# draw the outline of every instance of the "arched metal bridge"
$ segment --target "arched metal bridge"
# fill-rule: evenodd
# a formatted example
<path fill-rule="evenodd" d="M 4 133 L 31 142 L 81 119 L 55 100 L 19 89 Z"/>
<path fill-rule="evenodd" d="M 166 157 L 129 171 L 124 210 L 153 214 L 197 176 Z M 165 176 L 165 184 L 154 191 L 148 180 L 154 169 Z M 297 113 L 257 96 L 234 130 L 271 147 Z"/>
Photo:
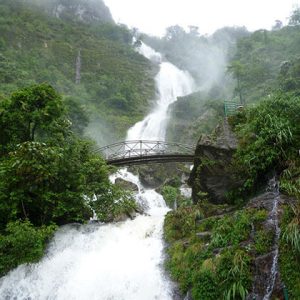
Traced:
<path fill-rule="evenodd" d="M 176 162 L 193 162 L 194 156 L 195 146 L 191 146 L 178 143 L 170 142 L 157 141 L 141 140 L 136 140 L 132 141 L 126 141 L 113 144 L 97 149 L 96 152 L 102 154 L 108 164 L 119 166 L 153 163 Z"/>

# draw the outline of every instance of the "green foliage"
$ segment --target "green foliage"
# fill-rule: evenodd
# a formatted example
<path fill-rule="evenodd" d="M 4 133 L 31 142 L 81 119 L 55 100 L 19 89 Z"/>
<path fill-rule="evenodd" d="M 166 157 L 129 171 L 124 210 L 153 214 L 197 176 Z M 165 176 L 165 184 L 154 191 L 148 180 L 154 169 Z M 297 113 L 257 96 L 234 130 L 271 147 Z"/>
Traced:
<path fill-rule="evenodd" d="M 62 118 L 64 114 L 64 108 L 61 98 L 51 86 L 47 84 L 43 84 L 39 85 L 34 85 L 16 92 L 12 94 L 9 102 L 0 103 L 0 110 L 2 110 L 0 126 L 3 133 L 1 140 L 1 144 L 5 146 L 9 143 L 21 143 L 25 141 L 34 141 L 37 134 L 41 137 L 47 136 L 48 140 L 50 137 L 49 132 L 51 132 L 51 136 L 65 133 L 68 126 L 68 121 Z"/>
<path fill-rule="evenodd" d="M 165 201 L 169 208 L 174 208 L 176 202 L 176 208 L 187 206 L 188 206 L 192 204 L 192 200 L 181 195 L 181 193 L 179 187 L 175 187 L 170 185 L 164 185 L 162 189 L 161 193 Z"/>
<path fill-rule="evenodd" d="M 280 187 L 283 192 L 290 196 L 296 197 L 299 203 L 300 197 L 300 160 L 298 156 L 294 158 L 287 161 L 287 168 L 282 172 L 280 180 Z"/>
<path fill-rule="evenodd" d="M 166 217 L 164 226 L 165 238 L 169 244 L 168 253 L 168 259 L 166 265 L 173 279 L 177 281 L 181 289 L 184 293 L 190 289 L 195 299 L 245 299 L 251 286 L 253 256 L 254 252 L 249 250 L 252 248 L 250 235 L 253 229 L 257 231 L 261 229 L 262 224 L 267 218 L 266 210 L 246 209 L 232 213 L 223 214 L 229 207 L 209 204 L 204 201 L 196 206 L 181 208 L 176 211 L 170 212 Z"/>
<path fill-rule="evenodd" d="M 237 299 L 245 299 L 248 293 L 247 288 L 249 288 L 251 282 L 250 271 L 250 265 L 251 259 L 249 255 L 243 250 L 235 249 L 226 251 L 222 256 L 218 267 L 219 275 L 224 281 L 224 287 L 225 291 L 223 295 L 226 300 Z"/>
<path fill-rule="evenodd" d="M 213 228 L 213 232 L 211 240 L 211 247 L 217 248 L 220 247 L 224 247 L 230 245 L 235 246 L 239 244 L 239 243 L 248 239 L 250 234 L 253 223 L 257 223 L 262 221 L 266 219 L 266 212 L 264 211 L 242 210 L 244 211 L 238 211 L 231 215 L 224 216 L 223 218 L 214 223 Z"/>
<path fill-rule="evenodd" d="M 79 104 L 79 101 L 71 97 L 67 97 L 66 99 L 65 97 L 65 103 L 67 112 L 67 116 L 68 118 L 71 122 L 71 126 L 70 128 L 72 131 L 80 136 L 83 136 L 85 128 L 88 126 L 89 120 L 88 114 L 86 109 L 85 106 Z"/>
<path fill-rule="evenodd" d="M 2 0 L 0 7 L 0 30 L 1 34 L 0 49 L 0 74 L 1 92 L 7 96 L 15 90 L 36 83 L 47 82 L 67 98 L 71 97 L 80 107 L 84 107 L 91 120 L 101 119 L 102 123 L 113 124 L 109 126 L 113 140 L 124 136 L 128 128 L 143 116 L 145 111 L 148 107 L 148 100 L 153 98 L 155 90 L 153 78 L 155 71 L 149 61 L 134 51 L 131 41 L 132 35 L 127 28 L 110 23 L 94 22 L 79 22 L 76 16 L 71 17 L 74 5 L 63 3 L 71 8 L 63 11 L 63 15 L 58 18 L 52 15 L 60 3 L 49 3 L 49 10 L 42 9 L 28 3 L 16 0 Z M 80 84 L 76 84 L 75 79 L 76 68 L 75 63 L 80 49 L 81 55 L 81 79 Z M 72 123 L 80 126 L 77 120 L 77 113 L 72 109 L 70 113 Z M 99 10 L 92 10 L 90 15 L 97 14 Z M 85 7 L 89 5 L 85 2 Z"/>
<path fill-rule="evenodd" d="M 34 262 L 38 261 L 42 257 L 47 240 L 52 236 L 54 231 L 56 227 L 52 225 L 48 226 L 44 226 L 40 228 L 35 228 L 28 220 L 22 221 L 24 222 L 19 221 L 11 222 L 7 224 L 4 235 L 0 235 L 0 276 L 4 274 L 11 269 L 14 268 L 20 264 Z"/>
<path fill-rule="evenodd" d="M 96 193 L 95 198 L 90 201 L 90 205 L 96 213 L 99 220 L 105 222 L 110 222 L 115 220 L 119 217 L 124 215 L 129 217 L 131 213 L 137 210 L 137 206 L 131 194 L 120 189 L 120 188 L 113 186 L 109 186 L 103 191 L 102 189 L 101 194 Z"/>
<path fill-rule="evenodd" d="M 297 203 L 293 204 L 290 205 L 291 215 L 289 222 L 284 228 L 281 238 L 287 243 L 291 245 L 294 250 L 300 255 L 300 203 L 298 199 Z"/>
<path fill-rule="evenodd" d="M 238 282 L 234 282 L 229 289 L 225 294 L 226 296 L 225 295 L 226 300 L 236 299 L 238 297 L 241 299 L 246 299 L 246 297 L 248 293 L 247 289 L 244 287 L 242 282 L 240 281 L 236 281 Z"/>
<path fill-rule="evenodd" d="M 192 295 L 194 299 L 212 300 L 216 299 L 220 299 L 221 294 L 220 293 L 220 287 L 218 286 L 218 282 L 216 279 L 216 275 L 209 271 L 204 270 L 196 274 L 195 278 L 194 279 L 195 284 L 192 290 Z"/>
<path fill-rule="evenodd" d="M 280 72 L 279 75 L 280 89 L 285 92 L 289 92 L 298 91 L 298 95 L 299 94 L 300 86 L 300 58 L 298 57 L 296 58 L 295 58 L 290 61 L 285 61 L 281 66 Z"/>
<path fill-rule="evenodd" d="M 176 210 L 172 212 L 168 213 L 165 219 L 165 227 L 164 234 L 167 241 L 172 241 L 186 237 L 187 237 L 194 233 L 196 229 L 196 220 L 201 219 L 202 213 L 199 207 L 195 206 L 191 206 L 189 207 L 183 207 Z"/>
<path fill-rule="evenodd" d="M 291 66 L 298 57 L 299 42 L 300 33 L 297 26 L 287 26 L 273 31 L 259 30 L 247 36 L 240 38 L 237 43 L 237 49 L 229 65 L 229 70 L 233 75 L 236 80 L 236 84 L 235 95 L 241 99 L 241 102 L 247 104 L 260 102 L 261 99 L 271 94 L 282 83 L 278 83 L 278 76 L 280 77 L 287 66 Z M 287 80 L 291 83 L 293 81 Z"/>
<path fill-rule="evenodd" d="M 93 195 L 109 188 L 108 171 L 102 159 L 91 154 L 92 150 L 92 145 L 75 137 L 69 129 L 69 123 L 66 117 L 64 105 L 61 99 L 50 85 L 42 84 L 26 88 L 13 94 L 10 100 L 2 105 L 1 127 L 5 130 L 6 136 L 1 142 L 3 149 L 11 150 L 0 163 L 1 190 L 0 195 L 1 202 L 0 211 L 1 224 L 4 225 L 10 220 L 29 218 L 34 225 L 48 224 L 53 221 L 59 224 L 77 221 L 84 221 L 92 213 L 83 195 L 87 193 Z"/>
<path fill-rule="evenodd" d="M 222 68 L 226 59 L 230 55 L 230 51 L 233 51 L 233 46 L 240 37 L 247 36 L 248 33 L 245 27 L 225 27 L 218 30 L 211 36 L 201 35 L 196 26 L 190 26 L 188 31 L 178 25 L 167 27 L 165 36 L 159 39 L 159 38 L 143 35 L 142 38 L 146 43 L 162 53 L 164 53 L 168 60 L 182 69 L 188 70 L 196 80 L 199 86 L 207 84 L 207 85 L 219 82 L 221 85 L 228 82 L 228 77 L 224 76 L 225 72 L 216 71 L 216 65 Z"/>
<path fill-rule="evenodd" d="M 174 140 L 189 144 L 196 142 L 202 134 L 210 134 L 222 119 L 224 115 L 223 99 L 226 97 L 225 92 L 222 87 L 215 85 L 217 86 L 212 87 L 210 93 L 200 92 L 196 92 L 187 96 L 178 98 L 178 100 L 170 106 L 170 112 L 171 116 L 168 125 L 167 135 L 169 140 Z"/>
<path fill-rule="evenodd" d="M 272 231 L 260 230 L 255 233 L 255 242 L 254 246 L 257 253 L 257 254 L 262 255 L 267 253 L 270 252 L 271 249 L 273 245 L 274 232 Z"/>
<path fill-rule="evenodd" d="M 300 23 L 300 9 L 299 7 L 295 9 L 290 17 L 289 21 L 289 25 L 299 25 Z"/>
<path fill-rule="evenodd" d="M 180 193 L 179 189 L 172 186 L 169 186 L 167 185 L 163 187 L 162 191 L 162 195 L 165 201 L 168 206 L 168 207 L 173 208 L 175 202 L 178 203 L 178 201 L 180 194 L 178 193 Z"/>
<path fill-rule="evenodd" d="M 279 263 L 280 273 L 282 280 L 285 284 L 287 288 L 289 295 L 289 299 L 295 300 L 300 298 L 300 270 L 295 266 L 299 266 L 300 262 L 299 241 L 299 220 L 295 219 L 297 216 L 291 206 L 284 206 L 284 213 L 281 222 L 281 227 L 282 233 L 280 237 L 279 254 Z"/>
<path fill-rule="evenodd" d="M 52 87 L 46 84 L 32 86 L 15 92 L 10 99 L 0 102 L 0 126 L 4 133 L 0 142 L 2 155 L 0 161 L 0 231 L 4 232 L 0 237 L 0 251 L 1 255 L 0 274 L 4 273 L 21 263 L 35 261 L 41 257 L 47 238 L 54 228 L 52 224 L 59 225 L 74 222 L 84 222 L 91 217 L 94 210 L 101 221 L 110 221 L 122 214 L 129 214 L 137 208 L 131 197 L 111 184 L 108 177 L 109 171 L 103 159 L 98 155 L 94 153 L 94 146 L 91 142 L 80 139 L 71 131 L 64 104 L 61 98 Z M 25 252 L 19 252 L 23 247 Z"/>
<path fill-rule="evenodd" d="M 288 94 L 278 93 L 260 103 L 256 106 L 248 109 L 244 112 L 245 116 L 244 121 L 235 128 L 240 141 L 239 147 L 235 157 L 236 167 L 243 173 L 246 180 L 244 186 L 247 189 L 251 189 L 264 174 L 275 168 L 279 169 L 285 167 L 285 161 L 296 156 L 300 145 L 299 139 L 300 133 L 300 104 L 299 97 L 293 94 Z"/>
<path fill-rule="evenodd" d="M 237 86 L 235 90 L 238 93 L 240 102 L 241 104 L 245 104 L 245 102 L 243 96 L 243 87 L 242 85 L 243 79 L 246 75 L 246 70 L 244 65 L 242 65 L 240 61 L 232 61 L 230 65 L 228 67 L 228 72 L 230 72 L 237 81 Z"/>

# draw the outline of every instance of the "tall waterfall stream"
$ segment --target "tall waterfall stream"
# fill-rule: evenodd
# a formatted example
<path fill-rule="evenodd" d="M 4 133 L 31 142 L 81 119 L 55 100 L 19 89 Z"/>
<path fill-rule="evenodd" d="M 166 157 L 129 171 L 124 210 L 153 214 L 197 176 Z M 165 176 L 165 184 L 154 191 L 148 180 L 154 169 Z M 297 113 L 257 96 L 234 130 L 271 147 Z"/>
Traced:
<path fill-rule="evenodd" d="M 274 177 L 269 183 L 268 189 L 272 192 L 273 192 L 274 196 L 273 206 L 271 211 L 269 215 L 269 220 L 273 225 L 275 233 L 273 255 L 272 266 L 270 272 L 270 274 L 266 291 L 266 293 L 264 296 L 263 300 L 269 300 L 271 297 L 274 287 L 277 275 L 278 275 L 278 257 L 279 253 L 278 244 L 280 234 L 280 230 L 278 216 L 278 206 L 280 198 L 279 186 L 279 182 Z"/>
<path fill-rule="evenodd" d="M 57 299 L 62 300 L 97 300 L 145 300 L 149 299 L 165 300 L 172 299 L 173 287 L 163 270 L 163 247 L 162 232 L 164 217 L 169 210 L 166 206 L 163 197 L 152 189 L 145 189 L 140 183 L 138 177 L 123 169 L 111 177 L 112 181 L 119 177 L 137 184 L 139 190 L 135 196 L 137 202 L 141 202 L 146 209 L 146 214 L 137 216 L 134 220 L 111 224 L 68 225 L 61 228 L 55 235 L 48 248 L 46 255 L 39 263 L 20 266 L 0 280 L 0 299 L 47 300 Z M 170 63 L 162 61 L 161 55 L 143 43 L 139 50 L 144 56 L 159 63 L 160 70 L 155 79 L 158 95 L 155 108 L 144 120 L 134 125 L 128 132 L 127 139 L 164 140 L 167 122 L 167 111 L 170 104 L 177 100 L 177 97 L 187 95 L 193 91 L 193 80 L 188 73 L 180 70 Z"/>

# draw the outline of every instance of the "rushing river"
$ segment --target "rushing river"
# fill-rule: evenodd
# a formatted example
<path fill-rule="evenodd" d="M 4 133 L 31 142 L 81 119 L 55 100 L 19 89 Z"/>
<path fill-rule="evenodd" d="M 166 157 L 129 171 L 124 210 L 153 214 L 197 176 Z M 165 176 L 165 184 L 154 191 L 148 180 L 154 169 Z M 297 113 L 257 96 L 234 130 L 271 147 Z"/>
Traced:
<path fill-rule="evenodd" d="M 146 209 L 146 214 L 137 216 L 134 220 L 111 224 L 68 225 L 61 228 L 55 235 L 48 248 L 46 255 L 40 262 L 35 264 L 23 265 L 12 271 L 0 280 L 0 299 L 41 300 L 47 299 L 70 300 L 149 300 L 165 300 L 172 299 L 173 286 L 163 270 L 163 244 L 162 235 L 164 216 L 170 210 L 166 207 L 163 197 L 154 190 L 144 188 L 137 177 L 124 169 L 110 178 L 113 182 L 118 176 L 136 184 L 139 189 L 135 196 L 137 202 L 141 203 Z M 162 56 L 144 44 L 138 49 L 142 55 L 160 64 L 160 70 L 156 77 L 157 95 L 156 105 L 152 112 L 142 121 L 134 125 L 128 132 L 127 139 L 132 140 L 140 139 L 155 140 L 164 140 L 166 131 L 168 106 L 180 97 L 193 92 L 193 81 L 190 75 L 167 62 L 162 62 Z"/>

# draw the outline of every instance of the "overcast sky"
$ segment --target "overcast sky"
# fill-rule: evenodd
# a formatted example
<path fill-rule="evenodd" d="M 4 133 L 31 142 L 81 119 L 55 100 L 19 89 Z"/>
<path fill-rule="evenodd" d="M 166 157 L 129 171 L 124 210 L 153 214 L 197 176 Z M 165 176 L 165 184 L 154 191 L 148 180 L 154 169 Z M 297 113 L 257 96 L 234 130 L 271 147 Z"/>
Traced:
<path fill-rule="evenodd" d="M 277 19 L 281 20 L 285 25 L 287 18 L 295 7 L 300 4 L 300 0 L 104 0 L 108 7 L 109 7 L 116 22 L 125 24 L 131 27 L 136 27 L 141 31 L 150 34 L 160 36 L 164 34 L 166 27 L 177 24 L 186 27 L 189 25 L 194 25 L 199 26 L 199 32 L 202 34 L 211 34 L 217 29 L 225 26 L 244 25 L 251 31 L 263 28 L 270 29 Z"/>

